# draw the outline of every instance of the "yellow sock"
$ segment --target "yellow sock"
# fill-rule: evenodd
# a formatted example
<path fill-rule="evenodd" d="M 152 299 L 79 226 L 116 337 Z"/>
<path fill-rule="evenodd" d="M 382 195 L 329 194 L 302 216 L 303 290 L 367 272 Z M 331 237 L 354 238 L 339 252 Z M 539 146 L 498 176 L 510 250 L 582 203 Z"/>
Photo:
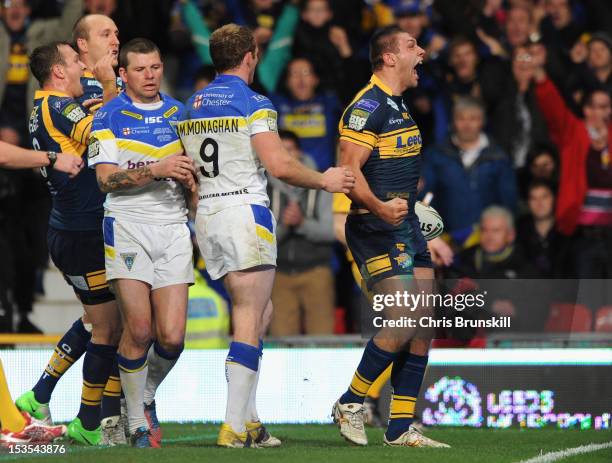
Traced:
<path fill-rule="evenodd" d="M 376 400 L 376 399 L 380 398 L 381 393 L 382 389 L 389 379 L 391 375 L 392 365 L 391 363 L 383 373 L 373 382 L 368 391 L 368 397 Z"/>
<path fill-rule="evenodd" d="M 11 397 L 4 372 L 1 360 L 0 361 L 0 422 L 1 428 L 14 432 L 18 432 L 24 429 L 26 423 L 25 419 L 14 404 Z"/>
<path fill-rule="evenodd" d="M 106 383 L 104 388 L 103 395 L 109 397 L 120 397 L 121 393 L 121 384 L 119 376 L 114 376 L 110 375 Z"/>

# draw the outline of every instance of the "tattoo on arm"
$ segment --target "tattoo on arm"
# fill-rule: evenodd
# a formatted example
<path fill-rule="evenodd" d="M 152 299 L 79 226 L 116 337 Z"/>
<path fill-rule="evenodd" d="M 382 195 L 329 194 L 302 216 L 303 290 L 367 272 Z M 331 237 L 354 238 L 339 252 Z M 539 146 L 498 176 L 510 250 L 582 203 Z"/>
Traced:
<path fill-rule="evenodd" d="M 153 179 L 154 177 L 149 166 L 145 166 L 140 168 L 131 170 L 120 170 L 109 175 L 105 181 L 99 176 L 97 176 L 98 185 L 102 191 L 107 193 L 127 189 L 143 185 L 142 180 L 149 179 Z"/>

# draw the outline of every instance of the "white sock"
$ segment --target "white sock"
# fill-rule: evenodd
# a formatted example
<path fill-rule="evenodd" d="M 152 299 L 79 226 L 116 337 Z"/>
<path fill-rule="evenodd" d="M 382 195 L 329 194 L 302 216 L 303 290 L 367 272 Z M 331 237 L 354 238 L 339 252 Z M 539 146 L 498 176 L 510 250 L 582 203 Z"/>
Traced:
<path fill-rule="evenodd" d="M 149 349 L 147 358 L 148 364 L 148 374 L 146 379 L 146 383 L 144 391 L 144 403 L 148 405 L 155 399 L 156 390 L 177 362 L 178 357 L 170 360 L 162 357 L 156 352 L 153 344 Z"/>
<path fill-rule="evenodd" d="M 120 368 L 120 374 L 121 382 L 125 397 L 127 407 L 129 430 L 131 435 L 140 427 L 148 428 L 144 413 L 143 395 L 149 367 L 145 364 L 144 368 L 135 372 L 127 372 Z"/>
<path fill-rule="evenodd" d="M 246 430 L 245 423 L 247 416 L 247 408 L 253 387 L 257 374 L 257 372 L 240 364 L 227 362 L 226 365 L 226 376 L 228 383 L 228 393 L 225 423 L 230 425 L 236 433 L 241 433 Z"/>
<path fill-rule="evenodd" d="M 247 407 L 247 413 L 246 415 L 247 421 L 254 422 L 260 421 L 259 420 L 257 409 L 256 398 L 258 384 L 261 368 L 262 361 L 262 357 L 259 357 L 258 370 L 256 373 L 254 382 L 250 392 L 249 399 Z"/>

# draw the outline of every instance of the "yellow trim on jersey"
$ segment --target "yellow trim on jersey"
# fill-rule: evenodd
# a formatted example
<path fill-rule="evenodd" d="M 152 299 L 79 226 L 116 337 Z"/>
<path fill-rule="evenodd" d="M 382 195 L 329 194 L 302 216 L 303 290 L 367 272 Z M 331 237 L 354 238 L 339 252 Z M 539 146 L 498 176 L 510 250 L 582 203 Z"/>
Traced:
<path fill-rule="evenodd" d="M 374 87 L 374 82 L 372 81 L 373 75 L 372 77 L 366 86 L 364 87 L 358 92 L 349 105 L 349 107 L 352 105 L 366 93 L 366 92 Z"/>
<path fill-rule="evenodd" d="M 376 147 L 379 149 L 379 155 L 381 159 L 390 158 L 408 157 L 420 154 L 421 150 L 421 142 L 415 143 L 412 142 L 421 135 L 418 129 L 415 125 L 413 128 L 407 129 L 403 129 L 399 132 L 395 131 L 395 136 L 380 137 Z M 398 138 L 401 138 L 401 145 L 398 149 Z M 410 146 L 407 144 L 409 139 L 412 138 Z"/>
<path fill-rule="evenodd" d="M 366 268 L 370 276 L 374 276 L 389 270 L 392 268 L 391 260 L 388 254 L 382 254 L 384 255 L 377 256 L 367 260 L 366 263 Z"/>
<path fill-rule="evenodd" d="M 274 243 L 274 235 L 268 230 L 266 228 L 259 225 L 256 225 L 256 232 L 257 236 L 269 242 L 270 243 Z"/>
<path fill-rule="evenodd" d="M 349 108 L 360 98 L 369 90 L 373 88 L 374 84 L 370 81 L 369 83 L 358 92 L 351 102 L 345 109 L 343 112 L 339 122 L 338 128 L 341 133 L 344 125 L 343 121 L 346 113 Z"/>
<path fill-rule="evenodd" d="M 393 96 L 393 92 L 392 92 L 391 88 L 384 83 L 382 81 L 377 75 L 373 74 L 370 80 L 371 83 L 377 86 L 384 92 L 390 96 Z"/>
<path fill-rule="evenodd" d="M 74 140 L 79 142 L 80 144 L 85 145 L 89 137 L 93 121 L 93 115 L 88 115 L 76 124 L 73 127 L 70 137 Z"/>
<path fill-rule="evenodd" d="M 358 92 L 351 102 L 343 112 L 342 116 L 341 116 L 338 128 L 340 135 L 340 139 L 362 146 L 366 148 L 374 149 L 380 136 L 369 131 L 357 132 L 347 128 L 344 124 L 344 118 L 347 110 L 363 96 L 367 91 L 371 90 L 374 86 L 378 86 L 381 90 L 389 95 L 393 95 L 389 87 L 380 80 L 377 76 L 373 74 L 368 84 Z"/>
<path fill-rule="evenodd" d="M 260 109 L 251 114 L 247 119 L 248 124 L 250 124 L 257 120 L 266 119 L 269 117 L 269 113 L 271 112 L 275 114 L 277 112 L 271 109 L 265 108 L 264 109 Z"/>
<path fill-rule="evenodd" d="M 160 148 L 154 146 L 137 140 L 123 139 L 117 139 L 117 145 L 119 149 L 127 150 L 155 158 L 160 159 L 182 152 L 183 150 L 180 140 L 176 140 Z"/>
<path fill-rule="evenodd" d="M 344 139 L 347 141 L 358 144 L 362 146 L 366 146 L 372 149 L 375 147 L 378 141 L 378 137 L 369 134 L 364 132 L 358 132 L 347 127 L 343 127 L 340 131 L 340 139 Z"/>
<path fill-rule="evenodd" d="M 34 99 L 44 98 L 50 96 L 54 96 L 71 98 L 69 95 L 60 91 L 48 90 L 36 90 L 35 92 Z"/>
<path fill-rule="evenodd" d="M 142 120 L 145 118 L 140 114 L 136 113 L 126 110 L 121 110 L 120 113 L 130 117 L 134 118 L 138 120 Z"/>
<path fill-rule="evenodd" d="M 374 147 L 368 143 L 364 142 L 361 141 L 355 138 L 349 137 L 345 135 L 343 135 L 338 138 L 342 140 L 367 148 L 371 151 Z"/>
<path fill-rule="evenodd" d="M 179 106 L 174 106 L 162 114 L 164 118 L 168 118 L 177 112 L 179 108 L 177 107 Z"/>
<path fill-rule="evenodd" d="M 101 102 L 94 105 L 88 107 L 90 108 L 88 108 L 90 112 L 95 114 L 95 112 L 99 110 L 104 104 L 104 102 Z"/>
<path fill-rule="evenodd" d="M 97 140 L 101 141 L 114 139 L 116 138 L 113 132 L 109 129 L 100 129 L 102 130 L 98 130 L 91 132 L 91 136 L 96 138 Z"/>
<path fill-rule="evenodd" d="M 41 105 L 44 127 L 49 135 L 60 147 L 61 152 L 71 154 L 80 158 L 87 148 L 87 146 L 76 141 L 61 132 L 54 126 L 50 112 L 48 100 L 48 96 L 67 96 L 59 92 L 43 91 L 36 91 L 36 97 L 42 97 L 43 99 Z M 93 120 L 93 116 L 89 116 L 82 121 L 90 120 L 89 123 Z M 72 132 L 75 132 L 74 127 Z"/>
<path fill-rule="evenodd" d="M 388 132 L 380 134 L 378 138 L 385 138 L 399 135 L 400 134 L 406 133 L 410 131 L 415 131 L 415 129 L 418 133 L 418 128 L 415 124 L 414 126 L 407 128 L 402 128 Z"/>

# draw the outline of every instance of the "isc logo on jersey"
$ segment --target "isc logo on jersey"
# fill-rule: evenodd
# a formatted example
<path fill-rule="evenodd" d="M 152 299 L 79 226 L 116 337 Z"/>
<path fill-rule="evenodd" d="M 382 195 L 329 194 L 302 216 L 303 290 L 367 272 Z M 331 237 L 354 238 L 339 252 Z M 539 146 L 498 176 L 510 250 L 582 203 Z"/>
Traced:
<path fill-rule="evenodd" d="M 145 117 L 145 124 L 150 124 L 163 123 L 163 117 L 161 116 L 151 116 L 149 117 Z"/>

